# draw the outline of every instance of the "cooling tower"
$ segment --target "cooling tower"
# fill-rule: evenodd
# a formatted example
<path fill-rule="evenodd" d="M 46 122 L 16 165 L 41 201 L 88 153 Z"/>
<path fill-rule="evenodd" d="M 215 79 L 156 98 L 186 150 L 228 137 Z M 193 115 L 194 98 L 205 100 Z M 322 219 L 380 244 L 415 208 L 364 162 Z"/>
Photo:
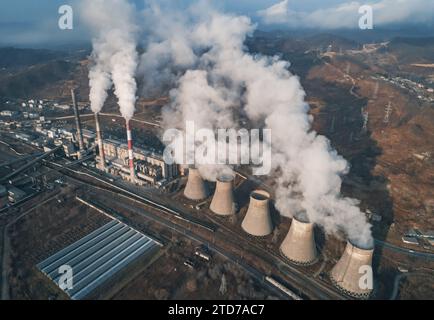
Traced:
<path fill-rule="evenodd" d="M 186 186 L 184 190 L 184 196 L 189 199 L 197 201 L 200 200 L 207 198 L 208 195 L 205 183 L 200 174 L 198 169 L 194 168 L 189 168 L 188 173 L 188 178 Z"/>
<path fill-rule="evenodd" d="M 236 210 L 235 205 L 233 191 L 233 184 L 234 176 L 225 175 L 217 178 L 216 189 L 210 206 L 210 210 L 216 214 L 226 216 L 234 214 Z"/>
<path fill-rule="evenodd" d="M 269 235 L 273 231 L 273 227 L 269 207 L 269 201 L 270 195 L 265 191 L 260 190 L 256 190 L 251 193 L 250 198 L 250 202 L 248 210 L 244 219 L 241 225 L 244 231 L 254 236 L 260 236 L 258 237 Z"/>
<path fill-rule="evenodd" d="M 99 167 L 102 170 L 106 170 L 106 165 L 104 148 L 103 143 L 102 134 L 99 119 L 99 113 L 95 113 L 96 130 L 97 138 L 99 153 L 100 160 Z"/>
<path fill-rule="evenodd" d="M 348 241 L 344 252 L 341 258 L 333 268 L 330 274 L 332 282 L 342 291 L 351 296 L 359 298 L 368 298 L 373 288 L 366 288 L 363 277 L 366 276 L 366 269 L 362 268 L 368 266 L 370 269 L 372 265 L 373 249 L 365 249 L 357 247 Z M 374 279 L 371 278 L 371 284 Z M 372 272 L 370 274 L 372 277 Z"/>
<path fill-rule="evenodd" d="M 309 265 L 314 263 L 317 259 L 317 253 L 314 236 L 314 224 L 294 217 L 292 221 L 290 229 L 286 237 L 282 243 L 280 247 L 281 254 L 293 263 L 303 265 Z"/>
<path fill-rule="evenodd" d="M 130 124 L 130 122 L 128 121 L 126 121 L 127 138 L 128 144 L 128 149 L 129 165 L 131 180 L 132 182 L 136 181 L 136 175 L 134 167 L 133 145 L 132 134 Z"/>
<path fill-rule="evenodd" d="M 82 130 L 81 124 L 78 107 L 76 101 L 75 90 L 73 89 L 71 89 L 71 93 L 73 105 L 74 114 L 75 118 L 77 134 L 77 138 L 79 145 L 79 154 L 81 157 L 81 152 L 84 151 L 84 146 Z"/>

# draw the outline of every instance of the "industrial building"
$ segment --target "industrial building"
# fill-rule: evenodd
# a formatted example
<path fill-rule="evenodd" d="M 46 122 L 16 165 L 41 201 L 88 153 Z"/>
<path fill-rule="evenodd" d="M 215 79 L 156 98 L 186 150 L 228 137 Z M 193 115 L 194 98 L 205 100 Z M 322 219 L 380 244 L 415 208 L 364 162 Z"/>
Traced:
<path fill-rule="evenodd" d="M 8 198 L 9 202 L 14 203 L 18 202 L 24 198 L 25 198 L 27 194 L 24 191 L 13 186 L 9 186 L 8 189 Z"/>
<path fill-rule="evenodd" d="M 150 238 L 139 232 L 118 221 L 114 220 L 105 225 L 51 256 L 37 265 L 40 271 L 46 275 L 74 300 L 84 299 L 103 283 L 123 269 L 140 256 L 150 252 L 161 245 Z M 63 273 L 58 271 L 61 266 L 69 266 L 73 272 L 73 278 L 72 287 L 67 287 L 61 282 Z"/>
<path fill-rule="evenodd" d="M 168 181 L 178 176 L 178 168 L 176 164 L 168 164 L 164 161 L 163 156 L 137 147 L 133 147 L 133 168 L 138 179 L 151 184 L 155 184 L 163 180 Z M 128 145 L 118 140 L 112 139 L 103 139 L 103 149 L 104 158 L 107 163 L 107 170 L 111 173 L 123 176 L 128 179 L 128 174 L 132 174 L 128 163 L 130 162 Z M 101 163 L 101 153 L 98 159 L 98 163 Z"/>

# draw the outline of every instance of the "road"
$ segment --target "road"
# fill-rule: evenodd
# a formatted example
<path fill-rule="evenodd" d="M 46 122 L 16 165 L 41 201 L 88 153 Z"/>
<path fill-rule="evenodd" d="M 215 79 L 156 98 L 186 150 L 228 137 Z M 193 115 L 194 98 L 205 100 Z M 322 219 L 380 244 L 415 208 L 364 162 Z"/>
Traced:
<path fill-rule="evenodd" d="M 298 288 L 302 292 L 315 299 L 343 299 L 348 297 L 344 296 L 332 286 L 313 278 L 294 267 L 289 265 L 277 254 L 256 244 L 250 240 L 238 234 L 234 233 L 223 224 L 219 224 L 220 229 L 213 238 L 223 242 L 230 248 L 238 249 L 242 248 L 243 256 L 234 262 L 241 263 L 249 256 L 254 261 L 260 259 L 268 266 L 269 270 L 274 270 L 284 275 L 290 284 Z M 77 178 L 75 175 L 84 176 L 95 180 L 109 187 L 108 191 L 114 191 L 119 195 L 130 198 L 132 200 L 156 208 L 161 211 L 169 213 L 168 217 L 174 217 L 174 209 L 158 204 L 155 200 L 148 199 L 142 195 L 137 195 L 132 192 L 110 182 L 101 177 L 97 177 L 92 174 L 82 172 L 69 168 L 63 169 L 59 166 L 59 171 L 70 177 Z M 222 247 L 216 247 L 216 243 L 203 238 L 199 235 L 195 234 L 181 223 L 176 223 L 178 231 L 195 238 L 198 242 L 214 246 L 216 250 L 223 251 Z M 139 210 L 138 214 L 145 215 L 143 211 Z M 132 205 L 129 210 L 137 210 Z M 232 254 L 225 251 L 225 255 L 229 256 Z M 82 181 L 90 185 L 94 185 L 86 181 Z M 188 216 L 187 212 L 182 214 Z M 269 275 L 262 273 L 262 276 Z M 168 218 L 170 223 L 174 223 Z M 247 264 L 246 268 L 251 266 Z"/>
<path fill-rule="evenodd" d="M 141 210 L 134 206 L 129 205 L 119 202 L 116 203 L 121 206 L 127 210 L 135 213 L 148 219 L 150 219 L 194 241 L 207 246 L 211 250 L 223 256 L 236 264 L 248 273 L 260 283 L 261 283 L 270 290 L 283 298 L 287 297 L 282 292 L 264 281 L 265 275 L 261 272 L 255 268 L 245 263 L 237 257 L 226 251 L 220 248 L 216 245 L 212 243 L 208 240 L 177 224 L 171 221 L 157 216 L 147 211 Z"/>
<path fill-rule="evenodd" d="M 430 260 L 434 260 L 434 254 L 430 253 L 423 252 L 417 251 L 410 249 L 401 247 L 376 239 L 374 239 L 376 246 L 383 247 L 385 247 L 396 252 L 405 254 L 409 256 L 426 259 Z"/>

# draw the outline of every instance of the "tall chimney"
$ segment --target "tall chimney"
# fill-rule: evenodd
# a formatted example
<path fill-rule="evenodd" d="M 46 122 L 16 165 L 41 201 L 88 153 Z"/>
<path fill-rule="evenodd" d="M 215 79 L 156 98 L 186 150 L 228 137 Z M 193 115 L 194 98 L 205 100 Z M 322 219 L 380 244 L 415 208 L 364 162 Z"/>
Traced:
<path fill-rule="evenodd" d="M 233 190 L 233 183 L 234 177 L 229 175 L 221 175 L 217 180 L 216 189 L 212 201 L 210 205 L 210 210 L 218 215 L 228 216 L 234 214 L 236 210 L 234 199 Z"/>
<path fill-rule="evenodd" d="M 349 241 L 348 241 L 344 252 L 340 259 L 330 272 L 330 277 L 335 286 L 337 287 L 345 293 L 353 297 L 360 298 L 368 298 L 373 289 L 366 286 L 362 278 L 364 276 L 372 277 L 368 280 L 373 284 L 372 273 L 372 269 L 370 269 L 371 273 L 366 273 L 362 267 L 367 268 L 372 268 L 372 264 L 373 248 L 361 248 L 356 246 Z"/>
<path fill-rule="evenodd" d="M 184 190 L 184 196 L 189 199 L 192 200 L 196 201 L 201 200 L 207 198 L 208 194 L 205 183 L 200 174 L 198 169 L 196 168 L 190 167 L 188 171 L 188 178 L 186 186 Z"/>
<path fill-rule="evenodd" d="M 260 237 L 268 235 L 273 232 L 273 226 L 269 209 L 269 203 L 270 195 L 268 192 L 261 190 L 256 190 L 251 193 L 250 198 L 250 203 L 245 217 L 241 225 L 243 230 L 252 235 Z"/>
<path fill-rule="evenodd" d="M 127 138 L 128 144 L 128 152 L 129 162 L 130 174 L 132 182 L 134 182 L 136 179 L 136 175 L 134 167 L 133 145 L 132 134 L 130 125 L 130 121 L 126 121 Z"/>
<path fill-rule="evenodd" d="M 105 153 L 104 148 L 103 142 L 102 135 L 99 118 L 99 113 L 95 113 L 96 130 L 97 138 L 99 153 L 100 161 L 99 165 L 101 169 L 105 171 L 106 169 Z"/>
<path fill-rule="evenodd" d="M 281 254 L 290 261 L 296 264 L 303 265 L 309 265 L 315 263 L 317 259 L 317 251 L 314 236 L 314 224 L 307 221 L 303 221 L 302 219 L 294 217 L 291 224 L 290 229 L 286 237 L 280 247 Z"/>
<path fill-rule="evenodd" d="M 79 142 L 79 147 L 80 155 L 83 150 L 84 152 L 84 145 L 82 131 L 81 123 L 79 113 L 78 107 L 76 101 L 75 90 L 73 89 L 71 89 L 71 93 L 73 105 L 74 114 L 75 118 L 77 134 L 78 144 Z"/>

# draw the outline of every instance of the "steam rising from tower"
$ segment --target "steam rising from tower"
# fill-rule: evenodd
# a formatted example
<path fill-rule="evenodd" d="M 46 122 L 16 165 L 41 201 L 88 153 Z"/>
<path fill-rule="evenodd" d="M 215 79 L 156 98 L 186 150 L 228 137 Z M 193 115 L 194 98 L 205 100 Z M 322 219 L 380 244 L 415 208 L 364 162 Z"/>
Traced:
<path fill-rule="evenodd" d="M 89 73 L 90 95 L 91 107 L 96 116 L 97 125 L 99 129 L 98 114 L 101 110 L 107 97 L 107 92 L 114 84 L 114 92 L 118 99 L 121 115 L 125 117 L 128 141 L 128 155 L 131 180 L 135 181 L 136 176 L 134 168 L 132 138 L 130 127 L 130 121 L 134 115 L 136 99 L 136 88 L 135 73 L 137 68 L 138 56 L 136 49 L 138 28 L 135 21 L 135 8 L 127 0 L 94 0 L 81 2 L 81 12 L 84 20 L 90 28 L 94 35 L 93 44 L 93 51 L 91 56 L 93 64 Z M 103 165 L 105 168 L 104 153 L 102 143 L 101 132 L 97 129 L 99 144 L 100 154 Z"/>
<path fill-rule="evenodd" d="M 309 106 L 305 100 L 305 93 L 298 78 L 288 71 L 289 62 L 273 57 L 249 54 L 245 49 L 245 38 L 254 31 L 254 26 L 248 17 L 222 14 L 201 4 L 201 10 L 197 10 L 197 3 L 189 10 L 173 13 L 167 6 L 162 9 L 153 1 L 150 9 L 146 11 L 146 20 L 150 26 L 148 30 L 152 35 L 140 69 L 145 78 L 150 74 L 156 74 L 154 67 L 160 68 L 168 84 L 178 86 L 171 93 L 172 104 L 164 116 L 165 128 L 183 128 L 186 120 L 193 121 L 203 128 L 237 128 L 239 122 L 235 120 L 240 113 L 246 116 L 251 123 L 272 130 L 272 161 L 277 209 L 283 214 L 296 211 L 305 211 L 309 221 L 323 227 L 327 233 L 339 234 L 343 231 L 353 242 L 363 246 L 372 244 L 371 226 L 367 221 L 364 213 L 360 211 L 357 200 L 345 197 L 340 194 L 343 175 L 349 171 L 349 164 L 332 148 L 329 139 L 312 131 L 312 118 L 309 114 Z M 199 168 L 204 177 L 207 170 Z M 209 165 L 210 172 L 215 167 Z"/>
<path fill-rule="evenodd" d="M 135 108 L 137 85 L 134 77 L 137 68 L 138 56 L 136 49 L 138 28 L 135 22 L 135 8 L 125 0 L 92 0 L 92 1 L 81 1 L 81 13 L 84 20 L 94 34 L 92 58 L 93 65 L 90 70 L 89 76 L 90 84 L 90 97 L 92 110 L 95 112 L 100 112 L 107 97 L 107 91 L 111 86 L 113 82 L 121 113 L 128 122 L 133 116 Z"/>

